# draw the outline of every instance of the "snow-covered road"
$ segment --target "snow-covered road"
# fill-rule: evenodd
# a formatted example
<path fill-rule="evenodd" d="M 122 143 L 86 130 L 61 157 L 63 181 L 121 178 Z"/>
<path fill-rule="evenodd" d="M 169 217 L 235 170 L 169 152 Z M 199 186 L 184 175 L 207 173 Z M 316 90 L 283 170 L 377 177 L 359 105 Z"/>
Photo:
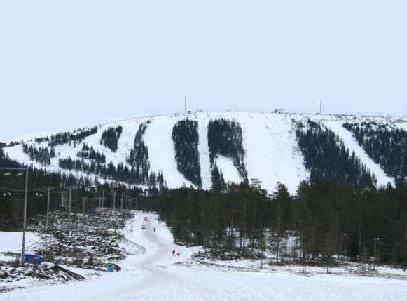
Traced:
<path fill-rule="evenodd" d="M 29 301 L 38 300 L 45 301 L 52 300 L 91 301 L 170 300 L 272 300 L 282 300 L 286 301 L 297 300 L 305 301 L 312 300 L 367 300 L 371 301 L 380 300 L 404 300 L 407 295 L 407 281 L 373 278 L 365 278 L 352 276 L 320 275 L 310 277 L 282 272 L 246 272 L 224 271 L 208 267 L 186 266 L 175 263 L 179 261 L 184 261 L 197 249 L 189 249 L 175 246 L 168 228 L 162 223 L 158 222 L 154 214 L 138 214 L 134 220 L 127 225 L 125 232 L 128 239 L 145 247 L 146 252 L 129 256 L 122 264 L 123 272 L 117 273 L 105 274 L 98 279 L 53 286 L 41 286 L 13 291 L 6 294 L 0 294 L 0 300 L 20 300 Z M 149 220 L 147 229 L 141 231 L 141 226 L 146 215 Z M 181 256 L 172 256 L 172 250 L 179 252 Z"/>

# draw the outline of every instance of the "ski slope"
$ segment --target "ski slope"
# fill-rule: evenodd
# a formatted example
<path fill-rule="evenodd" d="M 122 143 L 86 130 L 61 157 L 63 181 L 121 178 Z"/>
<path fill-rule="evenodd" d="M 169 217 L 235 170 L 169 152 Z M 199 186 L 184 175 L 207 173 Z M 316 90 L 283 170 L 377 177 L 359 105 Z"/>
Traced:
<path fill-rule="evenodd" d="M 353 136 L 353 134 L 342 126 L 342 122 L 333 120 L 329 121 L 325 121 L 324 124 L 329 129 L 335 133 L 343 142 L 345 146 L 346 146 L 350 153 L 354 152 L 356 156 L 365 167 L 369 170 L 371 174 L 375 175 L 377 182 L 377 186 L 381 187 L 385 187 L 389 183 L 393 186 L 395 186 L 395 182 L 393 178 L 387 176 L 379 164 L 375 163 L 368 155 L 359 144 L 357 140 Z"/>
<path fill-rule="evenodd" d="M 244 118 L 240 119 L 242 124 L 244 139 L 243 139 L 246 151 L 246 163 L 249 179 L 259 179 L 263 188 L 269 191 L 275 191 L 278 183 L 283 183 L 291 194 L 295 194 L 298 187 L 301 182 L 309 179 L 309 174 L 304 166 L 304 159 L 298 147 L 292 122 L 290 116 L 279 114 L 249 114 Z"/>
<path fill-rule="evenodd" d="M 144 137 L 144 141 L 148 147 L 149 159 L 151 166 L 151 170 L 155 172 L 162 172 L 167 185 L 170 188 L 176 188 L 185 186 L 188 187 L 194 185 L 189 181 L 178 171 L 175 156 L 174 143 L 172 139 L 172 130 L 177 121 L 183 118 L 179 116 L 174 116 L 170 118 L 164 116 L 154 118 L 148 126 Z"/>
<path fill-rule="evenodd" d="M 152 301 L 164 301 L 168 300 L 187 301 L 191 300 L 204 301 L 250 300 L 269 301 L 311 301 L 340 301 L 347 300 L 370 301 L 396 301 L 404 300 L 407 293 L 407 286 L 405 280 L 398 280 L 351 276 L 343 276 L 323 274 L 310 276 L 270 270 L 258 271 L 254 270 L 242 272 L 190 265 L 190 256 L 201 248 L 187 248 L 174 245 L 172 236 L 168 228 L 157 220 L 157 215 L 138 213 L 133 221 L 128 223 L 124 232 L 126 238 L 145 248 L 145 252 L 141 254 L 130 255 L 122 264 L 122 273 L 105 273 L 100 278 L 79 282 L 71 282 L 65 285 L 43 286 L 39 283 L 34 287 L 7 292 L 0 295 L 0 299 L 6 301 L 52 301 L 56 298 L 61 301 L 131 301 L 135 300 Z M 140 230 L 144 217 L 149 219 L 147 229 Z M 172 256 L 172 250 L 181 255 Z"/>
<path fill-rule="evenodd" d="M 249 183 L 254 179 L 260 180 L 262 187 L 270 192 L 274 191 L 278 183 L 282 183 L 287 186 L 288 190 L 294 194 L 302 181 L 309 179 L 309 174 L 304 166 L 303 157 L 298 147 L 290 115 L 269 113 L 233 112 L 216 112 L 208 113 L 200 112 L 195 114 L 198 122 L 206 125 L 206 127 L 199 132 L 201 140 L 204 134 L 207 137 L 207 125 L 210 120 L 222 119 L 233 120 L 239 123 L 242 129 L 243 135 L 243 147 L 245 151 L 244 161 L 248 174 Z M 233 183 L 237 183 L 243 181 L 231 159 L 221 156 L 217 156 L 216 163 L 226 182 Z"/>
<path fill-rule="evenodd" d="M 84 173 L 79 170 L 66 171 L 59 167 L 59 160 L 69 158 L 78 159 L 77 154 L 82 148 L 84 142 L 106 156 L 106 163 L 120 164 L 131 167 L 126 161 L 134 144 L 134 139 L 141 123 L 148 123 L 143 139 L 149 153 L 150 173 L 162 173 L 168 188 L 188 187 L 192 185 L 178 170 L 175 158 L 174 144 L 172 140 L 172 130 L 176 122 L 187 118 L 198 121 L 198 131 L 199 139 L 198 146 L 202 185 L 203 189 L 210 189 L 212 185 L 211 178 L 211 165 L 209 159 L 208 134 L 208 122 L 218 119 L 234 120 L 241 126 L 243 135 L 244 161 L 250 184 L 254 181 L 260 182 L 262 187 L 270 193 L 274 191 L 278 183 L 284 184 L 292 194 L 295 194 L 299 184 L 303 181 L 309 179 L 309 171 L 305 168 L 303 155 L 299 149 L 293 121 L 304 121 L 308 119 L 320 122 L 335 133 L 344 143 L 350 152 L 354 151 L 356 155 L 377 179 L 377 186 L 385 186 L 389 183 L 394 184 L 394 180 L 385 174 L 382 168 L 372 160 L 360 146 L 350 132 L 341 126 L 344 121 L 350 122 L 373 121 L 381 123 L 391 123 L 394 127 L 407 128 L 405 120 L 399 119 L 392 120 L 387 117 L 374 117 L 325 115 L 297 114 L 287 114 L 264 112 L 195 112 L 186 114 L 178 114 L 143 117 L 99 125 L 97 133 L 85 138 L 82 143 L 59 145 L 55 147 L 56 156 L 48 167 L 29 159 L 28 155 L 23 152 L 21 144 L 4 148 L 5 153 L 13 160 L 38 168 L 42 168 L 52 172 L 71 174 L 78 178 L 87 177 L 92 181 L 96 179 L 101 183 L 114 181 L 98 175 Z M 226 182 L 238 183 L 243 180 L 230 158 L 217 156 L 216 163 Z M 100 144 L 102 134 L 108 127 L 123 126 L 123 131 L 118 143 L 118 150 L 114 152 Z M 47 146 L 47 142 L 37 143 L 33 139 L 29 139 L 24 142 L 38 147 Z M 91 161 L 85 159 L 86 164 Z"/>
<path fill-rule="evenodd" d="M 199 113 L 199 119 L 197 114 L 194 114 L 194 120 L 198 121 L 198 127 L 199 143 L 198 147 L 200 163 L 202 186 L 203 189 L 208 190 L 212 187 L 211 172 L 211 168 L 209 156 L 210 152 L 209 153 L 208 138 L 208 126 L 210 118 L 207 114 Z"/>

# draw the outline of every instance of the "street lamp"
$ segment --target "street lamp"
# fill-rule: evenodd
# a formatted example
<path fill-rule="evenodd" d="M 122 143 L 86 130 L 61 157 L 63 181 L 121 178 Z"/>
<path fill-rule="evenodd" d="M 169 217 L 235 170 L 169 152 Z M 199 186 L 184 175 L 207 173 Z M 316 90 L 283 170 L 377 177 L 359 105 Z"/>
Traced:
<path fill-rule="evenodd" d="M 17 171 L 25 171 L 25 192 L 24 204 L 23 223 L 23 227 L 22 244 L 22 248 L 21 257 L 20 261 L 22 266 L 24 265 L 25 261 L 25 247 L 26 233 L 27 213 L 28 193 L 28 177 L 29 167 L 26 167 L 22 168 L 0 168 L 0 170 Z M 3 174 L 7 176 L 11 175 L 11 172 L 7 173 Z M 23 175 L 24 173 L 21 173 L 17 175 Z"/>

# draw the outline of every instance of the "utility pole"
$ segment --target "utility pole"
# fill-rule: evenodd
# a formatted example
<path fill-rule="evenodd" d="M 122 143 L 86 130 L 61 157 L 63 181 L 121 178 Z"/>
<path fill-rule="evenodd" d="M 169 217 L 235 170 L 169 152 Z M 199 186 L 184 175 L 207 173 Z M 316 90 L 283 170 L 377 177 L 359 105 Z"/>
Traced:
<path fill-rule="evenodd" d="M 16 175 L 21 176 L 23 176 L 25 171 L 25 189 L 24 206 L 23 217 L 22 234 L 22 238 L 21 253 L 20 262 L 21 266 L 24 266 L 25 262 L 25 248 L 26 236 L 27 218 L 28 196 L 28 184 L 29 166 L 25 167 L 9 168 L 0 167 L 0 170 L 8 170 L 21 171 Z M 10 173 L 8 173 L 4 175 L 10 175 Z"/>
<path fill-rule="evenodd" d="M 116 190 L 113 190 L 113 201 L 112 208 L 114 212 L 116 208 Z"/>
<path fill-rule="evenodd" d="M 69 196 L 68 207 L 69 221 L 71 221 L 71 213 L 72 197 L 72 192 L 70 188 L 69 191 Z"/>
<path fill-rule="evenodd" d="M 84 216 L 85 213 L 85 197 L 83 197 L 82 200 L 82 212 Z"/>
<path fill-rule="evenodd" d="M 50 187 L 48 187 L 47 200 L 47 207 L 46 222 L 46 230 L 48 230 L 49 224 L 49 218 L 50 202 Z"/>
<path fill-rule="evenodd" d="M 105 193 L 103 189 L 102 194 L 101 206 L 102 210 L 104 207 L 104 203 Z"/>
<path fill-rule="evenodd" d="M 340 235 L 340 244 L 339 248 L 340 246 L 339 256 L 339 260 L 344 260 L 343 256 L 344 250 L 344 239 L 346 238 L 347 234 L 344 234 L 344 233 Z"/>
<path fill-rule="evenodd" d="M 359 254 L 361 258 L 362 256 L 362 234 L 361 217 L 361 207 L 360 209 L 361 204 L 360 195 L 357 195 L 358 203 L 358 242 Z"/>
<path fill-rule="evenodd" d="M 29 170 L 28 166 L 26 170 L 25 189 L 25 199 L 24 204 L 23 223 L 23 229 L 22 244 L 21 261 L 21 265 L 23 266 L 25 262 L 25 250 L 26 232 L 27 216 L 28 196 L 28 174 Z"/>
<path fill-rule="evenodd" d="M 322 114 L 322 100 L 320 100 L 320 104 L 319 113 Z"/>
<path fill-rule="evenodd" d="M 64 191 L 64 207 L 67 212 L 69 208 L 68 207 L 69 204 L 68 191 Z"/>
<path fill-rule="evenodd" d="M 375 238 L 374 239 L 374 265 L 375 263 L 374 269 L 376 268 L 377 264 L 377 252 L 376 254 L 377 248 L 377 243 L 380 239 L 381 238 L 377 237 Z"/>
<path fill-rule="evenodd" d="M 121 196 L 120 206 L 120 210 L 123 211 L 124 201 L 124 197 L 123 192 Z"/>

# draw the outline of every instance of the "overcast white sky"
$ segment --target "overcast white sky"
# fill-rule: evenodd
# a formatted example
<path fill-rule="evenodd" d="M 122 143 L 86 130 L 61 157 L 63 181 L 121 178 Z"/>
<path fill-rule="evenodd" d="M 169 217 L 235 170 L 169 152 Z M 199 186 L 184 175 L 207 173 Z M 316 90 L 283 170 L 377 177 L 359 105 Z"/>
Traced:
<path fill-rule="evenodd" d="M 282 1 L 262 0 L 227 0 L 183 1 L 179 0 L 129 1 L 54 1 L 0 1 L 0 141 L 27 134 L 80 126 L 97 121 L 119 119 L 148 114 L 182 111 L 184 94 L 188 96 L 190 107 L 208 110 L 270 110 L 276 107 L 283 107 L 290 111 L 317 112 L 319 100 L 323 100 L 327 112 L 357 112 L 407 114 L 407 0 L 286 0 Z"/>

